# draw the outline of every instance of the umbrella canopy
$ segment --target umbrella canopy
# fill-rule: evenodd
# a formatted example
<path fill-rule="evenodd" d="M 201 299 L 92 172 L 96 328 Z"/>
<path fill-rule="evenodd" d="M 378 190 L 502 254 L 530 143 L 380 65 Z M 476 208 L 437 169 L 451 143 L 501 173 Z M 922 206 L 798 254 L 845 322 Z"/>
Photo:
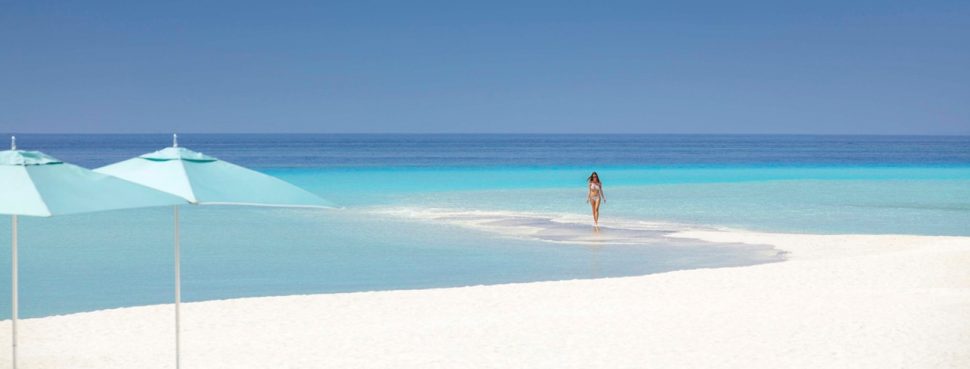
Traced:
<path fill-rule="evenodd" d="M 18 247 L 17 220 L 18 215 L 43 217 L 130 208 L 174 205 L 187 202 L 182 198 L 63 162 L 41 152 L 17 150 L 13 137 L 11 150 L 0 151 L 0 214 L 11 214 L 12 236 L 11 252 L 12 368 L 17 368 L 18 275 L 17 251 Z"/>
<path fill-rule="evenodd" d="M 194 204 L 276 206 L 299 207 L 331 207 L 332 204 L 313 194 L 277 178 L 180 147 L 171 147 L 96 169 L 96 171 L 172 194 L 183 198 Z"/>
<path fill-rule="evenodd" d="M 63 162 L 38 151 L 6 150 L 0 152 L 0 214 L 48 217 L 49 216 L 140 207 L 163 206 L 185 203 L 184 199 L 140 185 Z"/>

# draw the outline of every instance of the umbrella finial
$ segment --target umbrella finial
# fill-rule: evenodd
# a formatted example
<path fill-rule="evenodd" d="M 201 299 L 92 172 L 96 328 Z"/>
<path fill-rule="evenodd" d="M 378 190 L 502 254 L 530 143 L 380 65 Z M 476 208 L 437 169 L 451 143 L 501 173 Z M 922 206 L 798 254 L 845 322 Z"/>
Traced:
<path fill-rule="evenodd" d="M 178 138 L 177 134 L 173 134 L 173 147 L 177 148 L 178 147 L 178 143 L 177 138 Z"/>
<path fill-rule="evenodd" d="M 11 136 L 11 150 L 16 150 L 16 138 L 15 136 Z"/>

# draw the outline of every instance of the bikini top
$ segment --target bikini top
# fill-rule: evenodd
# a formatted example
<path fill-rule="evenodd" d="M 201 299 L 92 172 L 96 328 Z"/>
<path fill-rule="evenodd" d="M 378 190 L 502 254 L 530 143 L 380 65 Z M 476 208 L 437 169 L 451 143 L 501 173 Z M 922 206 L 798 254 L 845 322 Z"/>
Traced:
<path fill-rule="evenodd" d="M 594 182 L 591 182 L 590 185 L 590 189 L 593 190 L 600 190 L 600 185 Z"/>

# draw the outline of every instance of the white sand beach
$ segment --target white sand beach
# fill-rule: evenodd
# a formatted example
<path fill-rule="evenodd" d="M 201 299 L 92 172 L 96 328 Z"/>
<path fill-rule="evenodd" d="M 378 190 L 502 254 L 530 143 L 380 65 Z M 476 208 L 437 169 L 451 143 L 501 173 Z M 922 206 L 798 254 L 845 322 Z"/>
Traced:
<path fill-rule="evenodd" d="M 635 277 L 420 290 L 255 298 L 183 304 L 183 368 L 726 368 L 970 368 L 970 238 L 874 235 L 806 235 L 697 230 L 676 235 L 713 241 L 770 244 L 790 252 L 788 261 L 745 267 L 680 271 Z M 172 305 L 119 309 L 24 320 L 20 329 L 20 368 L 173 368 Z M 0 364 L 10 362 L 9 333 L 0 335 Z M 9 332 L 10 321 L 4 321 L 0 331 Z"/>

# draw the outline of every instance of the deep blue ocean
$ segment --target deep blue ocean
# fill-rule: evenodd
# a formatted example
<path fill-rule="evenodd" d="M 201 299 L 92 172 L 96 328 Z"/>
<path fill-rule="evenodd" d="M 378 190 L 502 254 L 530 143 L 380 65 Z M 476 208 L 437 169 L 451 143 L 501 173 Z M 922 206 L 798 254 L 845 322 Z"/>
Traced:
<path fill-rule="evenodd" d="M 254 296 L 440 287 L 648 274 L 680 269 L 733 266 L 782 261 L 785 255 L 764 245 L 724 245 L 664 237 L 676 230 L 717 227 L 779 232 L 908 234 L 970 236 L 970 137 L 914 136 L 633 135 L 251 135 L 181 134 L 179 145 L 286 179 L 336 203 L 341 208 L 326 210 L 186 206 L 182 211 L 183 297 L 188 301 Z M 172 294 L 172 229 L 171 208 L 130 210 L 50 218 L 20 218 L 21 313 L 32 317 L 134 305 L 170 303 Z M 171 145 L 171 135 L 147 135 L 18 135 L 18 148 L 43 151 L 62 160 L 92 169 Z M 608 200 L 602 209 L 600 233 L 593 233 L 585 199 L 585 178 L 594 170 L 600 174 Z M 0 273 L 0 296 L 9 296 L 9 272 Z M 0 220 L 0 239 L 9 240 L 9 219 Z M 9 299 L 0 299 L 0 317 L 9 317 Z M 4 244 L 0 265 L 9 266 L 9 241 Z"/>

